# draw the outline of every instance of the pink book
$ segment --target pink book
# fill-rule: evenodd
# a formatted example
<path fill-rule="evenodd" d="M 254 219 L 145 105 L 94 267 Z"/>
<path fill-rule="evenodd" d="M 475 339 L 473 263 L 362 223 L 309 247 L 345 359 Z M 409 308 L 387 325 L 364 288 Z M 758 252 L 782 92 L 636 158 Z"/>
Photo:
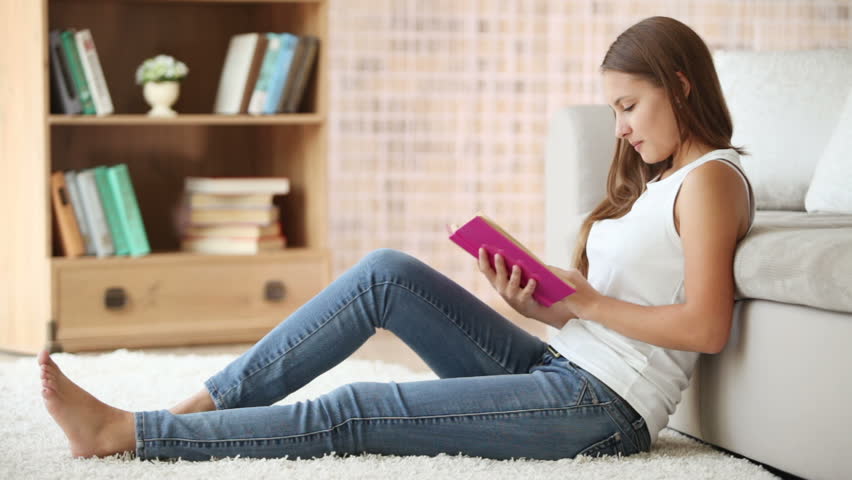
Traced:
<path fill-rule="evenodd" d="M 511 273 L 511 268 L 517 264 L 521 269 L 521 288 L 525 286 L 530 278 L 536 279 L 537 284 L 532 297 L 541 304 L 548 307 L 574 293 L 575 288 L 562 280 L 548 269 L 546 265 L 494 222 L 483 215 L 478 215 L 450 235 L 450 239 L 476 258 L 479 258 L 478 250 L 481 246 L 486 249 L 491 267 L 495 269 L 494 254 L 498 253 L 503 257 L 507 272 Z"/>

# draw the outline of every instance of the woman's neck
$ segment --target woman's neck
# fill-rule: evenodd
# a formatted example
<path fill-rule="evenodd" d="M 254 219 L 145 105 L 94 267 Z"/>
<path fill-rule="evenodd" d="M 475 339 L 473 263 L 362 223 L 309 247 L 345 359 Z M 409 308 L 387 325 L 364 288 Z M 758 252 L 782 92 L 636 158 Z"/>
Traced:
<path fill-rule="evenodd" d="M 669 176 L 677 171 L 681 168 L 700 158 L 715 149 L 702 143 L 697 143 L 690 141 L 686 141 L 674 156 L 671 167 L 662 173 L 661 179 Z"/>

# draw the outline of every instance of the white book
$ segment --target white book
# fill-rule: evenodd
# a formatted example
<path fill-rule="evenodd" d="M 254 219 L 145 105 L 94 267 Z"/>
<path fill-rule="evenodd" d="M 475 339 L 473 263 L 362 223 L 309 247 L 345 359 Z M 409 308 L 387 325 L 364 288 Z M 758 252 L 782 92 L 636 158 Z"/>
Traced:
<path fill-rule="evenodd" d="M 95 250 L 94 243 L 91 237 L 91 230 L 84 212 L 84 206 L 82 197 L 79 189 L 76 172 L 72 171 L 65 171 L 66 184 L 72 206 L 79 228 L 82 237 L 86 248 L 86 255 L 95 255 Z"/>
<path fill-rule="evenodd" d="M 75 32 L 75 39 L 85 77 L 89 87 L 91 95 L 95 105 L 96 115 L 106 115 L 114 113 L 114 109 L 93 39 L 89 29 L 83 29 Z"/>
<path fill-rule="evenodd" d="M 260 36 L 258 32 L 233 35 L 230 40 L 228 49 L 220 77 L 214 108 L 214 112 L 218 114 L 238 114 L 249 75 L 254 54 Z"/>
<path fill-rule="evenodd" d="M 189 193 L 220 194 L 258 194 L 263 193 L 277 195 L 283 195 L 289 193 L 290 186 L 288 177 L 186 177 L 185 182 L 185 191 Z"/>
<path fill-rule="evenodd" d="M 103 209 L 96 183 L 93 170 L 89 169 L 78 172 L 76 178 L 84 206 L 84 213 L 91 230 L 91 237 L 93 241 L 97 257 L 103 257 L 113 255 L 115 251 L 113 241 Z"/>
<path fill-rule="evenodd" d="M 247 255 L 256 254 L 262 252 L 280 250 L 286 248 L 286 240 L 282 237 L 264 237 L 253 239 L 238 239 L 201 237 L 199 238 L 182 238 L 181 243 L 182 251 L 204 254 L 219 254 L 226 255 L 230 254 L 241 255 Z"/>

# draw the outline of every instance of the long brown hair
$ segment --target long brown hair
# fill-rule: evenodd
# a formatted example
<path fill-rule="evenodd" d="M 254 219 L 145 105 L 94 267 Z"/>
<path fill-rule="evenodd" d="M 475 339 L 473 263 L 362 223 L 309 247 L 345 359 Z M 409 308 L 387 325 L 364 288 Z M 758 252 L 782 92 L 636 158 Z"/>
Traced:
<path fill-rule="evenodd" d="M 681 144 L 691 139 L 717 149 L 734 148 L 741 156 L 747 153 L 741 148 L 732 146 L 730 142 L 733 130 L 732 122 L 708 48 L 701 38 L 688 26 L 672 18 L 656 16 L 642 20 L 619 35 L 609 48 L 600 67 L 601 71 L 616 71 L 634 75 L 664 89 L 671 105 L 681 104 L 683 108 L 673 108 Z M 672 166 L 672 157 L 656 164 L 646 164 L 628 141 L 618 138 L 614 156 L 608 175 L 605 199 L 586 217 L 580 229 L 573 257 L 573 266 L 587 277 L 589 267 L 586 246 L 592 224 L 597 220 L 621 217 L 628 213 L 636 200 L 643 192 L 648 181 Z M 676 72 L 681 72 L 691 84 L 689 95 L 685 94 Z"/>

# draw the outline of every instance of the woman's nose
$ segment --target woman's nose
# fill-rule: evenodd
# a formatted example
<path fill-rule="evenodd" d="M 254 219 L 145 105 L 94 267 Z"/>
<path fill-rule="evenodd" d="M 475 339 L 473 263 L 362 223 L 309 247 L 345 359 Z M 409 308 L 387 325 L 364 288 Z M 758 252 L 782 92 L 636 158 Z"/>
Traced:
<path fill-rule="evenodd" d="M 615 136 L 620 139 L 628 135 L 631 131 L 630 127 L 628 126 L 626 122 L 617 119 L 615 127 Z"/>

